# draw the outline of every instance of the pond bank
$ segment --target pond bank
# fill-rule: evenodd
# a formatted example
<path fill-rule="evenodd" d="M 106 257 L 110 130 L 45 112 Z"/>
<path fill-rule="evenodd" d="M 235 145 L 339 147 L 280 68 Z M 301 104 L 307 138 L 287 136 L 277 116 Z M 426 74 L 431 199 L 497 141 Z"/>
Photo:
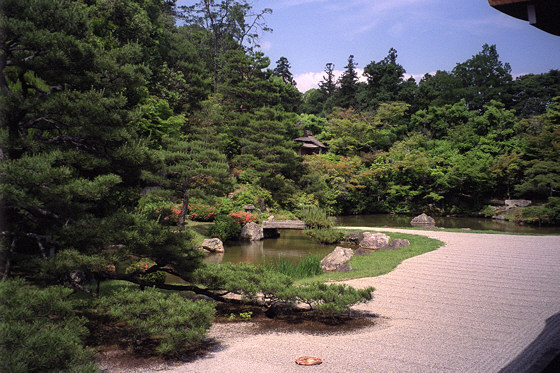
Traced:
<path fill-rule="evenodd" d="M 375 286 L 374 300 L 355 309 L 379 315 L 384 321 L 383 326 L 361 329 L 351 333 L 324 335 L 313 335 L 301 332 L 253 334 L 251 324 L 235 325 L 236 332 L 229 334 L 222 324 L 211 328 L 210 336 L 219 346 L 200 359 L 180 366 L 170 367 L 169 372 L 253 372 L 300 372 L 308 368 L 297 366 L 294 362 L 297 357 L 307 355 L 320 357 L 324 364 L 313 367 L 313 372 L 354 371 L 447 371 L 451 372 L 474 371 L 498 371 L 506 366 L 508 371 L 523 372 L 543 362 L 546 350 L 555 346 L 552 337 L 560 334 L 560 323 L 551 322 L 560 310 L 560 236 L 518 236 L 491 234 L 454 233 L 442 231 L 422 231 L 361 227 L 368 230 L 393 231 L 423 235 L 441 240 L 446 244 L 440 249 L 406 260 L 393 271 L 383 276 L 351 280 L 346 283 L 356 287 Z"/>

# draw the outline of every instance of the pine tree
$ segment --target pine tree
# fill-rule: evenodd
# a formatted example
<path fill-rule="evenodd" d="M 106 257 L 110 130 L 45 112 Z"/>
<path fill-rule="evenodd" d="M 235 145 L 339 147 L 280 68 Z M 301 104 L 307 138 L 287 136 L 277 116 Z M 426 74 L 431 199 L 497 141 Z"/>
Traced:
<path fill-rule="evenodd" d="M 335 92 L 336 88 L 336 84 L 334 72 L 334 63 L 327 63 L 325 67 L 325 73 L 328 75 L 323 76 L 323 80 L 319 84 L 320 91 L 325 94 L 327 98 L 331 97 Z"/>
<path fill-rule="evenodd" d="M 296 83 L 290 70 L 291 66 L 287 58 L 286 57 L 282 57 L 277 61 L 276 62 L 276 67 L 273 71 L 274 75 L 275 75 L 281 78 L 285 82 L 283 83 L 289 84 L 294 86 L 297 84 Z"/>
<path fill-rule="evenodd" d="M 338 81 L 339 88 L 336 95 L 336 105 L 341 107 L 346 108 L 356 107 L 357 104 L 356 95 L 358 88 L 358 77 L 356 69 L 357 65 L 354 61 L 354 56 L 350 54 L 345 70 Z"/>

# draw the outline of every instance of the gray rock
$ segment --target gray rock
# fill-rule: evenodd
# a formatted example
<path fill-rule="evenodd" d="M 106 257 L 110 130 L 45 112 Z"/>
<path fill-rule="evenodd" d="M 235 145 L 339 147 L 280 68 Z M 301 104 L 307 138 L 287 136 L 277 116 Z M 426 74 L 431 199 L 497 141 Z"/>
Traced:
<path fill-rule="evenodd" d="M 362 234 L 359 232 L 352 232 L 348 234 L 348 240 L 353 243 L 355 243 L 357 244 L 361 239 Z"/>
<path fill-rule="evenodd" d="M 435 220 L 431 217 L 427 215 L 423 212 L 422 214 L 416 217 L 411 220 L 411 225 L 420 225 L 431 226 L 435 226 Z"/>
<path fill-rule="evenodd" d="M 224 248 L 222 241 L 218 238 L 212 238 L 210 239 L 205 239 L 200 247 L 202 249 L 208 252 L 213 253 L 222 253 L 225 251 Z"/>
<path fill-rule="evenodd" d="M 507 209 L 518 207 L 526 207 L 530 205 L 531 205 L 532 201 L 528 200 L 520 199 L 513 199 L 511 200 L 505 200 L 504 202 L 506 206 L 506 210 Z"/>
<path fill-rule="evenodd" d="M 344 264 L 351 259 L 354 254 L 353 250 L 349 248 L 345 248 L 338 246 L 331 253 L 321 260 L 321 264 L 323 272 L 341 271 L 348 268 L 352 268 Z"/>
<path fill-rule="evenodd" d="M 390 248 L 395 249 L 396 249 L 409 246 L 410 244 L 409 240 L 405 239 L 394 239 L 391 243 Z"/>
<path fill-rule="evenodd" d="M 243 227 L 240 235 L 240 239 L 244 240 L 257 241 L 261 240 L 264 238 L 263 227 L 258 224 L 253 222 L 249 222 L 251 223 L 248 223 Z"/>
<path fill-rule="evenodd" d="M 387 235 L 382 233 L 364 232 L 362 239 L 358 245 L 362 248 L 369 249 L 373 250 L 388 246 L 391 238 Z"/>

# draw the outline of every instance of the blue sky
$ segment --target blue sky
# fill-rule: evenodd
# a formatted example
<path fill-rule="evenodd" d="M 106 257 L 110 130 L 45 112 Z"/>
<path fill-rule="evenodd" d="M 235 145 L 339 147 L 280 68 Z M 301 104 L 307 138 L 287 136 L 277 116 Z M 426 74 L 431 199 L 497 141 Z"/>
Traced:
<path fill-rule="evenodd" d="M 322 79 L 325 64 L 331 62 L 335 64 L 335 69 L 342 71 L 347 63 L 348 55 L 353 54 L 359 70 L 372 61 L 378 61 L 384 58 L 391 46 L 398 51 L 397 62 L 403 66 L 409 74 L 418 78 L 425 74 L 439 70 L 452 70 L 455 65 L 470 58 L 481 50 L 484 43 L 496 45 L 501 61 L 510 63 L 514 76 L 530 73 L 541 73 L 560 68 L 560 37 L 546 33 L 522 21 L 505 15 L 489 6 L 487 0 L 255 0 L 254 9 L 271 8 L 274 12 L 266 17 L 266 24 L 273 29 L 273 33 L 263 33 L 260 42 L 262 50 L 271 60 L 271 67 L 276 67 L 275 63 L 282 55 L 290 61 L 292 73 L 298 83 L 297 87 L 302 91 L 312 88 Z M 187 0 L 179 0 L 178 3 L 194 3 Z"/>

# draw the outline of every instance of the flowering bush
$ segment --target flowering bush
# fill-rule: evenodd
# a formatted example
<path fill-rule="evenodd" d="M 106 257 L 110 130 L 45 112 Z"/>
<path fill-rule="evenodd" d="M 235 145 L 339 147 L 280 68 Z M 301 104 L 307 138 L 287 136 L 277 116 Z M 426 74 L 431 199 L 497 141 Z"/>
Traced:
<path fill-rule="evenodd" d="M 215 217 L 216 213 L 216 207 L 208 205 L 200 204 L 189 204 L 188 206 L 190 218 L 196 221 L 213 221 Z"/>
<path fill-rule="evenodd" d="M 143 206 L 141 212 L 146 216 L 152 219 L 158 219 L 162 222 L 165 222 L 171 224 L 176 224 L 181 209 L 181 205 L 168 201 L 159 201 L 157 202 L 153 202 L 147 203 Z"/>
<path fill-rule="evenodd" d="M 162 271 L 158 271 L 147 274 L 143 274 L 156 263 L 148 259 L 142 259 L 136 263 L 132 264 L 126 268 L 125 273 L 129 274 L 138 271 L 140 272 L 139 277 L 148 281 L 156 283 L 164 283 L 166 278 L 166 274 Z"/>
<path fill-rule="evenodd" d="M 257 216 L 253 214 L 247 212 L 239 211 L 232 211 L 229 215 L 235 219 L 239 224 L 243 226 L 248 223 L 251 222 L 257 222 Z"/>
<path fill-rule="evenodd" d="M 178 219 L 179 214 L 181 210 L 180 206 L 179 205 L 171 204 L 166 204 L 161 206 L 158 210 L 156 210 L 157 213 L 163 220 L 172 224 L 176 224 Z"/>

